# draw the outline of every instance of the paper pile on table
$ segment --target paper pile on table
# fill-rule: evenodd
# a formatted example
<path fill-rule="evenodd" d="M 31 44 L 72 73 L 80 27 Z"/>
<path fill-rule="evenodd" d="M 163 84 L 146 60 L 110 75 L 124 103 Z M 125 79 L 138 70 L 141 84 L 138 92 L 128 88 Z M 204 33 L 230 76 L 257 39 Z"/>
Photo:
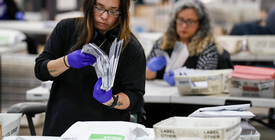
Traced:
<path fill-rule="evenodd" d="M 268 68 L 249 66 L 236 65 L 234 66 L 234 70 L 232 73 L 232 85 L 230 91 L 230 95 L 233 96 L 254 97 L 270 98 L 274 98 L 275 92 L 274 86 L 275 84 L 275 70 L 272 68 Z"/>

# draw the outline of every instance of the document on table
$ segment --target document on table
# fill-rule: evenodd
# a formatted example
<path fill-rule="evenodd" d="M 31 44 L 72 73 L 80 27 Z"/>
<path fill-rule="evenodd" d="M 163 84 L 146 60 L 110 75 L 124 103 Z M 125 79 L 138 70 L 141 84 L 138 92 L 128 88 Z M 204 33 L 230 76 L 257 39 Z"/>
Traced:
<path fill-rule="evenodd" d="M 62 134 L 61 139 L 61 140 L 76 139 L 97 140 L 134 140 L 139 137 L 148 136 L 150 134 L 146 128 L 146 127 L 140 124 L 128 122 L 118 121 L 89 121 L 85 122 L 77 122 L 72 125 L 66 132 Z"/>
<path fill-rule="evenodd" d="M 211 107 L 201 108 L 197 110 L 188 116 L 191 117 L 239 117 L 245 119 L 249 119 L 254 117 L 255 116 L 252 112 L 248 111 L 246 111 L 250 106 L 250 104 L 244 104 L 240 105 L 233 105 L 223 106 Z"/>

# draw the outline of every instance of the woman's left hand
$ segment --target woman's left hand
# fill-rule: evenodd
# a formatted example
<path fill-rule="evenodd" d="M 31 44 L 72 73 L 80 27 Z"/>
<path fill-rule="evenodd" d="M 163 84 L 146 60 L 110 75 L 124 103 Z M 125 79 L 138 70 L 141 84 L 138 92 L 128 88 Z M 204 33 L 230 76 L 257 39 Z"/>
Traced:
<path fill-rule="evenodd" d="M 174 86 L 175 85 L 174 72 L 170 70 L 169 73 L 169 74 L 168 76 L 165 72 L 163 78 L 169 85 Z"/>
<path fill-rule="evenodd" d="M 102 78 L 100 77 L 96 83 L 94 87 L 93 96 L 93 97 L 101 103 L 104 103 L 109 101 L 112 97 L 112 87 L 109 91 L 105 91 L 100 88 L 102 84 Z"/>

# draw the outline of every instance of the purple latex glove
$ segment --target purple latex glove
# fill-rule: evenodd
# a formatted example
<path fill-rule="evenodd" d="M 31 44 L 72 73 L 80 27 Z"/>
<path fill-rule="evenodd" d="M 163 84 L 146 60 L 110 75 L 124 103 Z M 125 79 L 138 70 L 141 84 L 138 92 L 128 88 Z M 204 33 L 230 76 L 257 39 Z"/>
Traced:
<path fill-rule="evenodd" d="M 96 62 L 96 58 L 94 56 L 87 54 L 81 53 L 81 50 L 77 50 L 73 52 L 69 54 L 68 54 L 67 58 L 68 60 L 69 66 L 75 68 L 79 69 L 79 68 L 87 66 L 92 65 Z"/>
<path fill-rule="evenodd" d="M 169 73 L 169 74 L 168 76 L 165 72 L 163 78 L 169 85 L 174 86 L 175 85 L 174 72 L 170 70 Z"/>
<path fill-rule="evenodd" d="M 112 87 L 109 91 L 105 91 L 100 88 L 102 84 L 102 81 L 101 76 L 96 83 L 94 87 L 93 96 L 93 97 L 101 103 L 104 103 L 108 101 L 112 98 Z"/>
<path fill-rule="evenodd" d="M 166 66 L 166 60 L 164 56 L 160 57 L 154 57 L 149 60 L 149 62 L 147 62 L 147 66 L 150 71 L 155 72 L 156 72 L 162 69 Z"/>
<path fill-rule="evenodd" d="M 18 20 L 24 20 L 24 13 L 20 11 L 19 11 L 15 14 L 15 18 Z"/>

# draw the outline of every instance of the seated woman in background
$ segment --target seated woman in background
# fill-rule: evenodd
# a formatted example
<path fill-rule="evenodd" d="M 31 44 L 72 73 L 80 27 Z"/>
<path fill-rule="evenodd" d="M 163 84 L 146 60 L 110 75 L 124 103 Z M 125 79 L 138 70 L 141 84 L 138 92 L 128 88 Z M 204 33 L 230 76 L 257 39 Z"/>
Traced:
<path fill-rule="evenodd" d="M 147 59 L 146 79 L 163 79 L 167 81 L 170 85 L 175 85 L 173 73 L 170 73 L 170 76 L 166 75 L 164 72 L 166 65 L 166 61 L 164 57 L 156 57 L 156 50 L 163 50 L 167 52 L 171 56 L 175 42 L 180 41 L 186 44 L 189 52 L 189 56 L 183 66 L 190 68 L 208 70 L 212 70 L 222 68 L 233 68 L 230 58 L 228 59 L 229 63 L 225 66 L 221 66 L 219 59 L 221 59 L 222 54 L 224 50 L 216 44 L 213 32 L 211 25 L 210 18 L 207 10 L 202 2 L 198 0 L 181 0 L 175 3 L 170 14 L 170 18 L 171 18 L 168 22 L 169 25 L 164 34 L 160 39 L 156 41 Z M 142 123 L 148 127 L 152 127 L 153 124 L 169 117 L 176 116 L 187 116 L 201 106 L 194 106 L 179 104 L 181 105 L 159 104 L 155 104 L 145 103 L 144 108 L 146 112 L 146 120 Z"/>
<path fill-rule="evenodd" d="M 160 39 L 156 41 L 147 59 L 146 78 L 149 79 L 163 79 L 167 81 L 170 85 L 174 85 L 173 81 L 169 81 L 172 77 L 167 76 L 164 72 L 166 64 L 166 61 L 164 57 L 156 57 L 156 50 L 163 50 L 167 52 L 171 56 L 175 42 L 180 41 L 186 44 L 189 52 L 189 56 L 183 66 L 190 68 L 208 70 L 219 69 L 218 65 L 219 55 L 223 53 L 223 49 L 216 44 L 211 24 L 209 15 L 205 7 L 201 1 L 197 0 L 182 0 L 175 3 L 173 9 L 170 14 L 170 19 L 168 23 L 168 27 L 163 35 Z M 234 66 L 230 65 L 223 68 L 231 68 Z"/>

